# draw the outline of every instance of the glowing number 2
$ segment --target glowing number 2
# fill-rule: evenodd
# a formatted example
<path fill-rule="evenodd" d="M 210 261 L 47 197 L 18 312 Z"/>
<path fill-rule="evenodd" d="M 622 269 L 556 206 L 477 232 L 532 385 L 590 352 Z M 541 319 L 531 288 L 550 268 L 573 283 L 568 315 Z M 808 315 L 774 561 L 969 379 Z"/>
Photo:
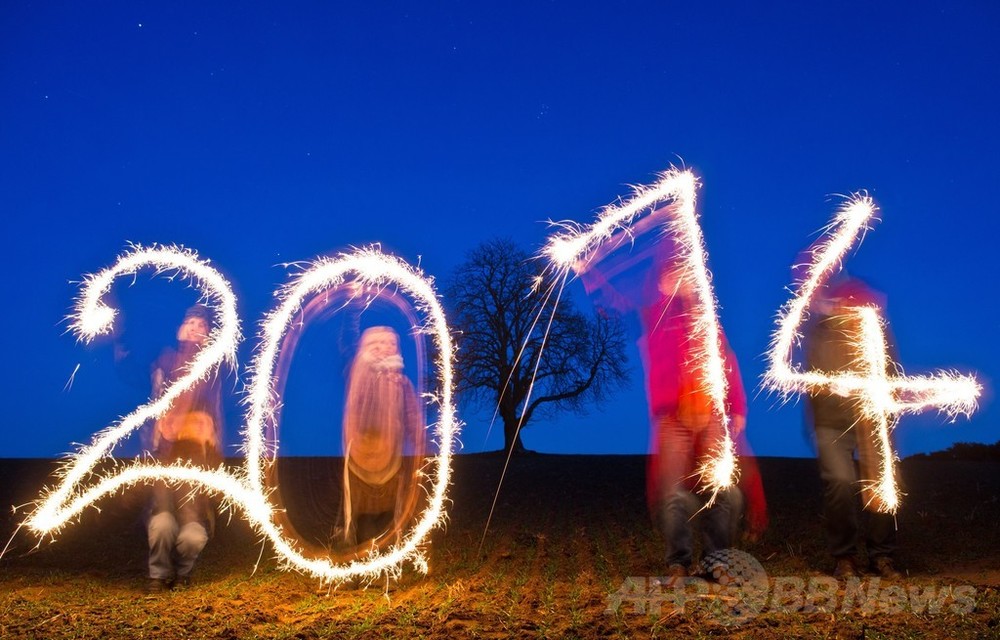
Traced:
<path fill-rule="evenodd" d="M 135 274 L 144 267 L 152 266 L 159 271 L 176 271 L 193 281 L 205 299 L 219 314 L 219 327 L 208 338 L 205 346 L 193 361 L 188 371 L 172 385 L 156 400 L 141 406 L 114 425 L 99 433 L 89 446 L 84 447 L 70 458 L 61 475 L 61 481 L 26 521 L 27 526 L 39 533 L 54 533 L 101 495 L 116 490 L 119 486 L 139 481 L 148 471 L 148 465 L 136 465 L 123 469 L 121 482 L 112 485 L 110 477 L 87 489 L 81 482 L 102 458 L 108 455 L 113 447 L 147 421 L 162 416 L 180 394 L 198 380 L 210 376 L 224 360 L 235 364 L 236 349 L 241 338 L 235 298 L 230 285 L 220 273 L 199 259 L 194 252 L 168 247 L 154 247 L 148 248 L 137 247 L 123 256 L 111 267 L 86 279 L 72 317 L 71 330 L 82 340 L 87 341 L 111 331 L 116 312 L 102 301 L 117 277 Z"/>

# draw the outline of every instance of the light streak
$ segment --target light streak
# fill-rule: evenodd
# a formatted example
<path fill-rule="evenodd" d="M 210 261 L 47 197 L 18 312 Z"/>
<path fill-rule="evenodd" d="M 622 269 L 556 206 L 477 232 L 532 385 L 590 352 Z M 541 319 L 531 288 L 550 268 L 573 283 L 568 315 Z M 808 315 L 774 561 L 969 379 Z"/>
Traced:
<path fill-rule="evenodd" d="M 76 374 L 79 370 L 82 364 L 78 363 L 74 368 L 67 381 L 63 389 L 64 392 L 72 390 L 73 382 L 74 384 Z"/>
<path fill-rule="evenodd" d="M 730 430 L 731 418 L 727 404 L 728 383 L 723 356 L 722 334 L 717 311 L 718 306 L 707 265 L 707 253 L 695 206 L 698 182 L 691 172 L 673 169 L 660 174 L 660 180 L 652 185 L 635 187 L 633 196 L 622 204 L 608 206 L 601 210 L 595 222 L 588 226 L 563 225 L 568 229 L 552 237 L 542 252 L 557 271 L 580 270 L 604 244 L 625 242 L 630 237 L 643 212 L 651 212 L 643 219 L 661 226 L 663 231 L 679 240 L 679 260 L 683 267 L 683 277 L 691 279 L 695 293 L 695 303 L 691 313 L 693 320 L 694 366 L 707 386 L 716 416 L 721 420 L 724 434 L 697 472 L 711 493 L 710 505 L 720 491 L 735 483 L 737 473 L 734 442 Z M 660 203 L 671 203 L 658 208 Z"/>
<path fill-rule="evenodd" d="M 850 340 L 856 353 L 855 370 L 846 372 L 803 371 L 793 364 L 794 348 L 801 340 L 800 328 L 807 318 L 809 306 L 822 286 L 840 267 L 846 254 L 861 238 L 878 210 L 868 195 L 855 194 L 838 211 L 828 228 L 828 235 L 810 250 L 812 260 L 797 287 L 797 293 L 779 312 L 769 354 L 769 367 L 764 377 L 764 387 L 783 393 L 786 399 L 793 394 L 824 390 L 845 397 L 858 397 L 862 414 L 876 425 L 880 458 L 879 477 L 869 489 L 872 494 L 869 500 L 877 511 L 895 513 L 900 500 L 896 485 L 894 467 L 895 454 L 892 450 L 890 436 L 900 414 L 907 412 L 915 413 L 934 407 L 954 418 L 960 415 L 970 416 L 976 409 L 981 386 L 973 376 L 947 372 L 919 376 L 893 375 L 886 374 L 890 362 L 879 308 L 868 305 L 853 308 L 859 327 Z"/>
<path fill-rule="evenodd" d="M 94 438 L 94 442 L 71 457 L 56 488 L 42 496 L 39 504 L 23 524 L 38 535 L 53 535 L 97 500 L 133 485 L 158 480 L 189 484 L 223 497 L 226 504 L 241 511 L 254 529 L 270 542 L 283 565 L 335 584 L 355 577 L 372 581 L 382 575 L 398 576 L 405 560 L 426 573 L 428 563 L 420 548 L 430 531 L 443 522 L 452 451 L 459 426 L 454 410 L 452 385 L 454 350 L 446 319 L 430 280 L 401 260 L 371 248 L 316 261 L 279 292 L 279 305 L 262 323 L 259 347 L 252 363 L 246 423 L 243 429 L 245 464 L 234 473 L 221 468 L 207 471 L 187 464 L 129 463 L 103 475 L 96 470 L 100 460 L 107 459 L 113 447 L 147 420 L 163 415 L 183 389 L 211 374 L 221 361 L 233 361 L 240 332 L 233 293 L 225 279 L 190 251 L 172 247 L 134 248 L 109 269 L 87 278 L 70 326 L 83 341 L 110 331 L 116 312 L 101 302 L 116 277 L 135 273 L 141 267 L 152 266 L 159 272 L 177 271 L 207 289 L 206 300 L 221 316 L 220 327 L 212 332 L 187 373 L 160 398 L 139 408 Z M 417 523 L 392 547 L 341 565 L 326 558 L 307 558 L 277 523 L 265 484 L 265 455 L 264 438 L 269 422 L 274 420 L 278 405 L 274 375 L 281 339 L 307 295 L 344 284 L 347 274 L 354 274 L 354 282 L 378 288 L 395 285 L 415 299 L 418 309 L 428 317 L 426 331 L 435 339 L 439 380 L 439 419 L 433 430 L 440 453 L 428 462 L 433 478 L 428 504 Z"/>

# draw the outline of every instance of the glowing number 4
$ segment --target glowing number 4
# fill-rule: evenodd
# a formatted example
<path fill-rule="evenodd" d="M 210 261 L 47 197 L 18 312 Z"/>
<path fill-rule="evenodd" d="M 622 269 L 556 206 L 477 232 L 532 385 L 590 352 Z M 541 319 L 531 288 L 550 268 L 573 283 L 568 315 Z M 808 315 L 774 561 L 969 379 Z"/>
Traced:
<path fill-rule="evenodd" d="M 246 456 L 243 468 L 233 474 L 221 468 L 210 471 L 183 464 L 164 465 L 135 462 L 106 475 L 95 472 L 96 464 L 110 453 L 114 446 L 148 420 L 164 415 L 177 396 L 198 380 L 211 375 L 222 362 L 235 362 L 236 348 L 241 338 L 234 294 L 227 280 L 193 252 L 172 247 L 134 248 L 103 272 L 87 277 L 73 315 L 72 329 L 81 340 L 88 341 L 111 330 L 116 312 L 101 301 L 117 277 L 134 274 L 143 267 L 183 274 L 201 292 L 204 300 L 218 312 L 220 321 L 187 373 L 158 400 L 144 405 L 105 430 L 68 460 L 57 487 L 43 496 L 40 503 L 24 523 L 37 534 L 55 534 L 90 504 L 127 486 L 158 479 L 196 484 L 220 495 L 242 511 L 252 526 L 271 542 L 285 565 L 330 582 L 398 573 L 403 562 L 410 559 L 418 569 L 428 568 L 419 546 L 441 520 L 450 471 L 451 452 L 457 426 L 452 397 L 453 347 L 443 311 L 430 282 L 400 259 L 369 249 L 317 261 L 279 292 L 279 306 L 265 318 L 261 331 L 262 342 L 251 366 L 250 403 L 244 432 Z M 377 287 L 393 283 L 414 299 L 429 320 L 427 330 L 435 338 L 440 386 L 439 419 L 433 430 L 441 451 L 432 462 L 434 471 L 429 503 L 416 524 L 398 543 L 382 552 L 344 565 L 304 557 L 274 521 L 273 507 L 266 497 L 263 460 L 265 424 L 277 408 L 274 375 L 281 339 L 307 295 L 343 284 L 350 273 L 360 283 Z M 95 481 L 84 481 L 96 474 Z"/>
<path fill-rule="evenodd" d="M 812 250 L 812 260 L 795 296 L 780 312 L 769 355 L 769 368 L 765 375 L 765 385 L 786 395 L 825 389 L 842 396 L 859 398 L 861 411 L 876 425 L 880 458 L 880 475 L 873 487 L 866 487 L 877 510 L 892 513 L 898 508 L 899 500 L 893 466 L 895 455 L 891 448 L 889 435 L 900 414 L 935 407 L 953 416 L 973 413 L 981 388 L 974 377 L 942 372 L 929 376 L 890 376 L 886 374 L 888 358 L 880 310 L 870 306 L 856 308 L 860 328 L 853 340 L 855 351 L 859 356 L 857 372 L 834 373 L 815 371 L 801 371 L 791 363 L 794 347 L 811 301 L 820 287 L 838 268 L 847 252 L 858 240 L 877 210 L 870 197 L 858 195 L 849 200 L 834 217 L 829 235 Z"/>

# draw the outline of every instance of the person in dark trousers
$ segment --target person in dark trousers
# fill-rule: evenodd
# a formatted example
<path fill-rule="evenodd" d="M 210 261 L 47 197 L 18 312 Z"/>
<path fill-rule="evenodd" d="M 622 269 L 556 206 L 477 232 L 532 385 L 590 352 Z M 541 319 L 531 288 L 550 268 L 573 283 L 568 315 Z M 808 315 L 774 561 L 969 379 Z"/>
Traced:
<path fill-rule="evenodd" d="M 209 497 L 187 486 L 158 482 L 153 486 L 147 524 L 149 552 L 148 562 L 149 580 L 146 591 L 155 594 L 176 587 L 185 587 L 190 584 L 192 571 L 214 528 L 214 509 Z M 163 464 L 186 463 L 209 469 L 221 464 L 222 411 L 221 406 L 221 387 L 218 375 L 214 374 L 185 390 L 153 427 L 152 446 L 154 457 Z M 177 348 L 165 350 L 154 364 L 152 378 L 154 395 L 159 396 L 186 373 L 192 361 L 205 344 L 211 327 L 210 309 L 197 304 L 188 310 L 177 334 Z"/>
<path fill-rule="evenodd" d="M 878 461 L 876 445 L 876 424 L 861 411 L 859 397 L 845 397 L 826 389 L 811 392 L 807 404 L 808 417 L 812 424 L 821 479 L 824 485 L 823 504 L 823 522 L 829 550 L 834 560 L 834 576 L 841 578 L 857 577 L 859 573 L 860 539 L 864 535 L 870 571 L 885 578 L 896 579 L 901 577 L 893 558 L 896 548 L 896 525 L 894 517 L 877 509 L 878 501 L 870 492 L 878 473 Z M 806 331 L 806 361 L 810 370 L 834 373 L 854 370 L 859 364 L 855 338 L 860 332 L 860 317 L 855 309 L 862 306 L 883 306 L 881 296 L 859 278 L 843 276 L 819 293 L 815 306 L 817 311 Z"/>

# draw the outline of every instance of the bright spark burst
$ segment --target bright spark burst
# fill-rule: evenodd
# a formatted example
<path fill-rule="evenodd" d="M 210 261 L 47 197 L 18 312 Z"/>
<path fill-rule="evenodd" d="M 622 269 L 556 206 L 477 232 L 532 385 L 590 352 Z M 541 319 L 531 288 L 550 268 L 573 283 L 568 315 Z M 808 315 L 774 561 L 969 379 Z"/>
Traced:
<path fill-rule="evenodd" d="M 685 277 L 693 280 L 696 302 L 692 310 L 695 351 L 694 365 L 702 374 L 716 414 L 721 420 L 724 430 L 723 440 L 717 443 L 707 460 L 697 472 L 712 493 L 710 505 L 720 491 L 731 486 L 736 480 L 737 470 L 734 444 L 730 430 L 731 419 L 726 401 L 728 389 L 716 300 L 707 265 L 707 253 L 695 206 L 698 182 L 692 172 L 673 169 L 661 174 L 659 181 L 652 185 L 635 187 L 633 197 L 620 204 L 606 206 L 593 224 L 584 227 L 564 225 L 568 229 L 553 237 L 542 251 L 557 271 L 566 272 L 584 265 L 602 245 L 611 242 L 623 242 L 629 238 L 644 212 L 649 212 L 645 219 L 660 225 L 664 232 L 678 239 L 680 258 Z"/>
<path fill-rule="evenodd" d="M 279 292 L 279 306 L 262 322 L 260 345 L 250 370 L 251 380 L 246 424 L 243 430 L 246 457 L 243 468 L 232 474 L 224 469 L 206 470 L 180 464 L 168 465 L 134 462 L 104 475 L 96 470 L 98 462 L 109 457 L 113 447 L 147 420 L 163 415 L 181 391 L 213 372 L 221 361 L 233 361 L 240 336 L 235 297 L 225 278 L 190 251 L 172 247 L 134 248 L 109 269 L 87 278 L 70 326 L 85 341 L 109 331 L 116 312 L 100 302 L 117 276 L 133 274 L 141 267 L 152 266 L 160 273 L 176 271 L 206 291 L 205 299 L 222 317 L 188 372 L 159 399 L 145 405 L 95 437 L 93 443 L 72 456 L 62 473 L 58 487 L 40 498 L 40 503 L 23 524 L 39 535 L 55 535 L 61 528 L 101 498 L 133 485 L 159 480 L 194 485 L 225 498 L 226 504 L 242 511 L 253 528 L 271 542 L 283 565 L 335 584 L 356 577 L 372 581 L 381 575 L 398 576 L 403 562 L 409 559 L 418 570 L 427 571 L 427 561 L 420 548 L 430 531 L 442 522 L 453 446 L 459 425 L 454 412 L 452 383 L 454 350 L 442 307 L 430 281 L 404 261 L 371 248 L 315 262 Z M 344 284 L 347 274 L 353 274 L 354 282 L 378 288 L 395 285 L 411 296 L 428 319 L 425 329 L 435 340 L 440 387 L 439 420 L 432 431 L 439 444 L 439 454 L 428 462 L 433 476 L 428 505 L 418 522 L 392 548 L 341 565 L 324 558 L 307 558 L 274 520 L 274 508 L 265 491 L 264 437 L 267 426 L 273 422 L 278 402 L 274 377 L 280 341 L 306 296 Z"/>
<path fill-rule="evenodd" d="M 764 387 L 781 392 L 788 399 L 792 394 L 824 390 L 846 397 L 858 397 L 863 415 L 876 425 L 880 458 L 879 477 L 869 489 L 874 509 L 893 514 L 901 501 L 896 485 L 894 468 L 895 454 L 891 447 L 890 433 L 903 412 L 918 412 L 934 407 L 954 418 L 960 415 L 970 416 L 976 409 L 981 386 L 973 376 L 942 372 L 927 376 L 887 375 L 889 358 L 880 310 L 872 306 L 857 307 L 852 312 L 857 314 L 859 329 L 851 338 L 856 356 L 854 372 L 836 373 L 799 369 L 792 362 L 795 345 L 801 341 L 800 328 L 806 319 L 808 309 L 818 290 L 840 267 L 846 254 L 861 238 L 878 210 L 868 195 L 854 194 L 838 212 L 828 228 L 828 236 L 811 250 L 812 261 L 798 286 L 798 293 L 779 313 L 769 355 L 769 367 L 764 378 Z"/>

